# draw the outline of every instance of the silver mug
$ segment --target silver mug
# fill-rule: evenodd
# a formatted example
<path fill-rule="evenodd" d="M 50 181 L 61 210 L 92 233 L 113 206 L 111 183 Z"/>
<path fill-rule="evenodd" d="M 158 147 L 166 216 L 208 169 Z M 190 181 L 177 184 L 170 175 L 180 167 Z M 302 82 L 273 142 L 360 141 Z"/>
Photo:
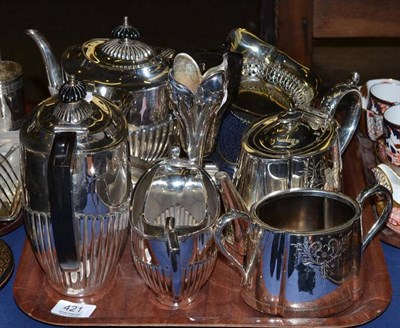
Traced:
<path fill-rule="evenodd" d="M 0 61 L 0 131 L 18 130 L 22 123 L 24 116 L 24 105 L 23 82 L 23 72 L 21 66 L 17 62 L 9 61 Z"/>
<path fill-rule="evenodd" d="M 360 268 L 363 251 L 387 219 L 392 207 L 392 198 L 390 192 L 382 186 L 375 185 L 371 189 L 366 189 L 359 194 L 356 201 L 343 194 L 315 189 L 294 189 L 275 192 L 265 197 L 252 206 L 250 215 L 239 211 L 232 211 L 223 215 L 218 222 L 215 234 L 216 243 L 222 254 L 230 260 L 235 268 L 239 270 L 242 276 L 241 296 L 247 304 L 260 312 L 287 317 L 324 317 L 341 311 L 351 306 L 355 300 L 359 298 L 362 292 L 362 278 Z M 229 251 L 224 240 L 223 231 L 228 224 L 238 219 L 249 220 L 249 227 L 247 232 L 246 255 L 243 261 Z M 366 198 L 380 192 L 386 199 L 386 207 L 372 227 L 364 234 L 362 226 L 362 206 Z"/>

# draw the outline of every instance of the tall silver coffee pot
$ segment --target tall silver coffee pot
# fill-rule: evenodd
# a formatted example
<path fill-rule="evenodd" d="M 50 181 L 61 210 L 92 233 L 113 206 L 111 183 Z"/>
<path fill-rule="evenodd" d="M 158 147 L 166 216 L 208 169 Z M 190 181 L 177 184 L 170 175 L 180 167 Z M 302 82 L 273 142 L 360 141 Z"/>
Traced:
<path fill-rule="evenodd" d="M 100 96 L 87 95 L 84 83 L 73 78 L 60 87 L 59 95 L 48 98 L 35 108 L 32 115 L 23 125 L 20 130 L 21 156 L 21 172 L 25 203 L 25 222 L 27 235 L 36 258 L 44 271 L 51 286 L 60 293 L 70 296 L 87 296 L 98 292 L 111 283 L 129 233 L 129 205 L 130 181 L 128 160 L 127 123 L 120 110 L 108 100 Z"/>

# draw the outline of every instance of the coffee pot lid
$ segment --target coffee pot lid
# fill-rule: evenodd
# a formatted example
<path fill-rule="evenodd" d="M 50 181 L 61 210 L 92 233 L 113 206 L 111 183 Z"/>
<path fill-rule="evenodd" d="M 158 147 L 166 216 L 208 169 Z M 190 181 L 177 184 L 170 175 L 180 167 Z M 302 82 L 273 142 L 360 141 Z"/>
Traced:
<path fill-rule="evenodd" d="M 56 132 L 77 132 L 77 149 L 84 151 L 94 151 L 111 147 L 117 145 L 127 137 L 128 131 L 126 120 L 118 107 L 108 100 L 96 94 L 88 94 L 84 82 L 77 80 L 73 76 L 61 86 L 58 95 L 50 97 L 39 104 L 33 111 L 32 115 L 21 128 L 21 141 L 26 147 L 40 151 L 47 152 L 51 149 L 52 141 Z"/>
<path fill-rule="evenodd" d="M 329 146 L 333 137 L 334 130 L 331 124 L 325 120 L 306 111 L 296 108 L 289 108 L 288 110 L 276 115 L 260 120 L 251 127 L 244 140 L 244 146 L 247 151 L 254 152 L 260 157 L 283 158 L 289 156 L 299 156 L 308 155 L 311 153 L 322 150 Z"/>

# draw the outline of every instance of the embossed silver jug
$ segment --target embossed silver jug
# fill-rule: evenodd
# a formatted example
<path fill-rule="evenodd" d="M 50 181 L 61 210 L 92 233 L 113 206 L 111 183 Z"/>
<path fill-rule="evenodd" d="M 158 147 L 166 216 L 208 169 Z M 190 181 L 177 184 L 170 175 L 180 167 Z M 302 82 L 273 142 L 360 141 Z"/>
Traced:
<path fill-rule="evenodd" d="M 127 123 L 120 110 L 112 103 L 101 96 L 87 95 L 85 85 L 73 77 L 60 88 L 59 95 L 48 98 L 37 106 L 29 120 L 25 122 L 20 131 L 22 176 L 25 204 L 25 223 L 27 235 L 36 258 L 46 275 L 48 283 L 60 293 L 70 296 L 88 296 L 112 286 L 118 263 L 126 243 L 129 231 L 129 205 L 130 181 L 128 160 Z"/>

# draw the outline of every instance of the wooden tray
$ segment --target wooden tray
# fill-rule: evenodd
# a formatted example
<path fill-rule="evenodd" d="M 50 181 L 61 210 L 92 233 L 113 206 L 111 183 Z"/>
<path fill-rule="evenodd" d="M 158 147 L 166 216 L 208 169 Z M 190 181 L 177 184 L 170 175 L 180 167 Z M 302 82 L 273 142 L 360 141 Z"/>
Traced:
<path fill-rule="evenodd" d="M 204 287 L 196 300 L 184 310 L 173 310 L 165 309 L 155 301 L 153 293 L 143 284 L 132 263 L 129 244 L 119 264 L 115 282 L 104 295 L 98 295 L 95 299 L 91 298 L 81 299 L 67 298 L 55 292 L 47 286 L 45 277 L 34 257 L 29 245 L 25 243 L 14 285 L 14 297 L 17 304 L 23 312 L 37 320 L 55 325 L 106 326 L 207 326 L 266 327 L 289 326 L 319 326 L 346 327 L 359 325 L 372 320 L 385 310 L 390 301 L 392 292 L 390 280 L 379 239 L 375 238 L 365 251 L 363 261 L 369 266 L 361 266 L 361 272 L 366 280 L 374 283 L 365 283 L 363 296 L 347 310 L 336 315 L 324 318 L 284 318 L 266 315 L 253 310 L 240 298 L 240 278 L 238 273 L 222 259 L 218 259 L 216 267 L 209 281 Z M 364 187 L 364 181 L 359 153 L 357 152 L 358 144 L 355 138 L 344 156 L 344 181 L 346 181 L 345 192 L 354 199 Z M 76 302 L 80 301 L 97 305 L 96 309 L 90 318 L 82 319 L 72 319 L 54 315 L 49 312 L 60 299 Z M 372 224 L 373 216 L 372 207 L 368 204 L 364 210 L 364 225 L 369 228 Z"/>
<path fill-rule="evenodd" d="M 23 224 L 23 217 L 22 212 L 18 217 L 11 221 L 7 222 L 0 222 L 0 236 L 4 235 L 16 229 Z"/>

